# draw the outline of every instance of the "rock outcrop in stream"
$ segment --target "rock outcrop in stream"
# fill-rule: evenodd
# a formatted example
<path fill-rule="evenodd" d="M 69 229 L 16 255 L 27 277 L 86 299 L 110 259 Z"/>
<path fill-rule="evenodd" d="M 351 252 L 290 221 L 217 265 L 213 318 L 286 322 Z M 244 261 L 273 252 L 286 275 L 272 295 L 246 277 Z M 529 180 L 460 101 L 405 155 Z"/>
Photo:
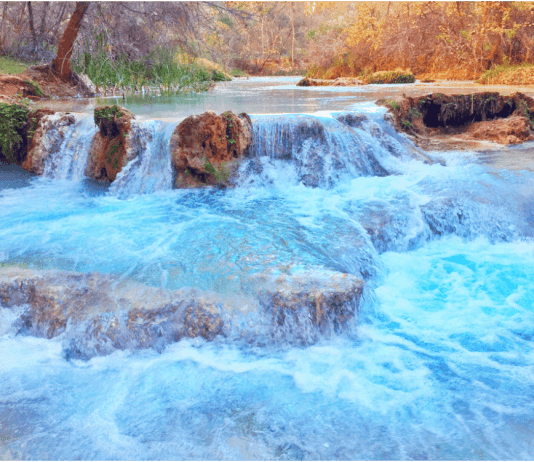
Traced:
<path fill-rule="evenodd" d="M 306 77 L 301 80 L 297 83 L 297 86 L 309 87 L 310 86 L 352 86 L 363 85 L 362 81 L 356 78 L 346 78 L 348 77 L 333 79 L 315 79 Z"/>
<path fill-rule="evenodd" d="M 113 106 L 97 107 L 94 111 L 94 116 L 95 124 L 99 127 L 99 131 L 95 136 L 86 171 L 86 176 L 102 181 L 114 181 L 117 175 L 132 157 L 128 156 L 129 140 L 128 135 L 132 128 L 132 120 L 136 118 L 131 112 L 124 108 L 117 105 Z"/>
<path fill-rule="evenodd" d="M 29 141 L 28 150 L 26 159 L 22 165 L 23 168 L 33 173 L 40 175 L 44 174 L 46 160 L 51 153 L 59 151 L 64 140 L 67 128 L 75 123 L 75 117 L 68 113 L 58 113 L 45 109 L 40 109 L 36 111 L 34 119 L 30 119 L 35 129 L 33 135 Z"/>
<path fill-rule="evenodd" d="M 178 125 L 171 138 L 170 145 L 173 164 L 177 174 L 177 187 L 197 187 L 205 185 L 229 185 L 236 170 L 238 160 L 247 154 L 253 136 L 252 123 L 250 117 L 244 113 L 237 115 L 229 111 L 219 115 L 212 111 L 208 111 L 203 114 L 188 117 Z"/>
<path fill-rule="evenodd" d="M 33 270 L 14 267 L 5 267 L 0 270 L 0 306 L 18 310 L 14 328 L 16 333 L 48 338 L 62 336 L 65 356 L 84 359 L 109 354 L 116 350 L 154 348 L 160 351 L 168 344 L 187 338 L 200 337 L 210 341 L 219 336 L 241 339 L 254 344 L 263 344 L 274 341 L 303 344 L 315 341 L 321 336 L 343 328 L 349 320 L 357 316 L 364 281 L 351 275 L 328 272 L 317 274 L 308 272 L 300 275 L 279 277 L 259 276 L 247 282 L 242 295 L 224 295 L 187 288 L 176 290 L 165 290 L 102 274 Z"/>

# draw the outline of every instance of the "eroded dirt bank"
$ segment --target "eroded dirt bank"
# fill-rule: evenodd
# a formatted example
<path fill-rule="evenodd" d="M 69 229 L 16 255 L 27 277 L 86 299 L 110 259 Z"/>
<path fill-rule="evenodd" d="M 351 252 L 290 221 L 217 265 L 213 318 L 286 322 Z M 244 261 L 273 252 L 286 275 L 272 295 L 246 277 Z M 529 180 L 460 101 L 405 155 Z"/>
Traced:
<path fill-rule="evenodd" d="M 64 81 L 51 70 L 49 65 L 42 65 L 40 66 L 31 66 L 24 73 L 17 75 L 0 75 L 0 103 L 15 103 L 19 97 L 31 99 L 29 100 L 36 101 L 42 99 L 49 99 L 53 97 L 66 98 L 85 96 L 94 96 L 95 90 L 94 86 L 90 80 L 85 76 L 80 76 L 73 72 L 70 80 Z"/>
<path fill-rule="evenodd" d="M 481 93 L 445 95 L 439 92 L 417 97 L 406 96 L 380 100 L 376 103 L 389 108 L 396 128 L 412 136 L 417 144 L 427 149 L 434 147 L 442 149 L 452 142 L 476 140 L 493 142 L 506 145 L 520 143 L 534 139 L 534 99 L 521 93 L 514 93 L 508 97 L 495 92 L 481 92 Z"/>

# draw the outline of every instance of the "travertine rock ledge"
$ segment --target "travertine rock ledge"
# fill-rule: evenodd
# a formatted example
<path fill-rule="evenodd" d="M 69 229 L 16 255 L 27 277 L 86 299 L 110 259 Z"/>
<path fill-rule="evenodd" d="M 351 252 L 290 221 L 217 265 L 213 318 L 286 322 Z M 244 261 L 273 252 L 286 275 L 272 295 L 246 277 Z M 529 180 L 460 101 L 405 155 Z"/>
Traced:
<path fill-rule="evenodd" d="M 17 310 L 18 316 L 12 329 L 15 333 L 48 338 L 62 337 L 65 357 L 87 359 L 96 356 L 109 354 L 117 350 L 154 348 L 160 352 L 167 344 L 186 338 L 200 337 L 209 341 L 219 336 L 259 344 L 282 342 L 293 344 L 308 344 L 347 325 L 348 321 L 357 316 L 364 282 L 355 276 L 332 272 L 306 272 L 293 276 L 285 275 L 278 277 L 263 275 L 245 281 L 242 294 L 225 295 L 189 288 L 177 290 L 164 290 L 130 281 L 124 281 L 116 276 L 93 273 L 76 273 L 25 269 L 12 266 L 0 268 L 0 307 Z"/>

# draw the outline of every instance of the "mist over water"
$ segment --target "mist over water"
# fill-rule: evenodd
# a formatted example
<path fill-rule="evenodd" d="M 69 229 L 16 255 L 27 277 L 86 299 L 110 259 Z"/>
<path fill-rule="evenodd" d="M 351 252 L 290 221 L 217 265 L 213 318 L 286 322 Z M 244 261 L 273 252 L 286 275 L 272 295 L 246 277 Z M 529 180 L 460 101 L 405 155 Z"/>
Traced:
<path fill-rule="evenodd" d="M 0 264 L 110 274 L 166 290 L 193 287 L 223 295 L 239 295 L 253 276 L 335 272 L 360 276 L 367 282 L 359 314 L 341 332 L 331 333 L 304 347 L 285 342 L 255 344 L 235 338 L 193 339 L 167 345 L 164 350 L 121 351 L 86 361 L 65 358 L 61 336 L 50 340 L 16 334 L 13 324 L 23 307 L 0 310 L 0 457 L 23 459 L 327 459 L 465 459 L 532 459 L 534 455 L 534 242 L 534 174 L 529 171 L 497 169 L 480 163 L 473 153 L 423 153 L 384 121 L 384 110 L 366 104 L 357 108 L 337 107 L 330 113 L 253 116 L 255 143 L 249 157 L 241 163 L 238 185 L 233 189 L 174 190 L 167 143 L 177 122 L 141 120 L 137 126 L 141 154 L 127 165 L 109 188 L 83 178 L 83 163 L 91 122 L 80 117 L 59 151 L 50 154 L 44 177 L 26 178 L 25 173 L 0 167 Z M 24 187 L 14 188 L 15 177 Z M 447 166 L 435 161 L 446 157 Z"/>

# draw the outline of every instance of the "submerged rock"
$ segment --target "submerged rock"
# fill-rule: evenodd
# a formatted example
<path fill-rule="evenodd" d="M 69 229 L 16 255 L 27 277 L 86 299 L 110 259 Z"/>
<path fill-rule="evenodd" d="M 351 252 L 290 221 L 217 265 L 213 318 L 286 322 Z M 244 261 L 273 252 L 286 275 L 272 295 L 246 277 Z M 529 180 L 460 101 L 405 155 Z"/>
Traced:
<path fill-rule="evenodd" d="M 253 131 L 250 117 L 244 113 L 237 115 L 229 111 L 219 115 L 212 111 L 208 111 L 203 114 L 188 117 L 177 126 L 171 138 L 170 145 L 173 165 L 177 173 L 177 187 L 196 187 L 216 184 L 225 186 L 231 184 L 231 178 L 236 169 L 238 160 L 247 154 L 252 140 Z"/>
<path fill-rule="evenodd" d="M 275 278 L 262 275 L 253 278 L 250 282 L 263 310 L 272 320 L 271 336 L 276 337 L 284 337 L 289 334 L 300 343 L 309 343 L 317 340 L 319 334 L 324 334 L 330 331 L 338 332 L 345 324 L 357 314 L 363 287 L 363 281 L 353 275 L 329 272 L 325 273 L 305 272 L 294 275 L 282 275 Z"/>
<path fill-rule="evenodd" d="M 102 181 L 114 181 L 117 175 L 132 157 L 128 152 L 130 147 L 129 138 L 129 134 L 132 128 L 132 120 L 136 118 L 131 112 L 122 107 L 116 105 L 114 106 L 103 106 L 95 108 L 94 115 L 95 124 L 99 127 L 99 131 L 95 136 L 92 150 L 86 170 L 86 176 Z"/>
<path fill-rule="evenodd" d="M 330 272 L 316 273 L 308 272 L 293 276 L 259 276 L 248 281 L 242 295 L 223 295 L 196 289 L 164 290 L 125 280 L 116 276 L 93 273 L 75 273 L 26 269 L 17 267 L 2 267 L 0 271 L 0 306 L 19 310 L 14 326 L 16 333 L 48 338 L 62 336 L 65 356 L 75 358 L 88 359 L 94 356 L 109 354 L 116 350 L 154 348 L 160 352 L 167 344 L 186 338 L 200 337 L 209 341 L 219 336 L 240 339 L 256 344 L 278 341 L 305 344 L 315 341 L 322 335 L 338 331 L 357 315 L 364 281 L 351 275 Z"/>

